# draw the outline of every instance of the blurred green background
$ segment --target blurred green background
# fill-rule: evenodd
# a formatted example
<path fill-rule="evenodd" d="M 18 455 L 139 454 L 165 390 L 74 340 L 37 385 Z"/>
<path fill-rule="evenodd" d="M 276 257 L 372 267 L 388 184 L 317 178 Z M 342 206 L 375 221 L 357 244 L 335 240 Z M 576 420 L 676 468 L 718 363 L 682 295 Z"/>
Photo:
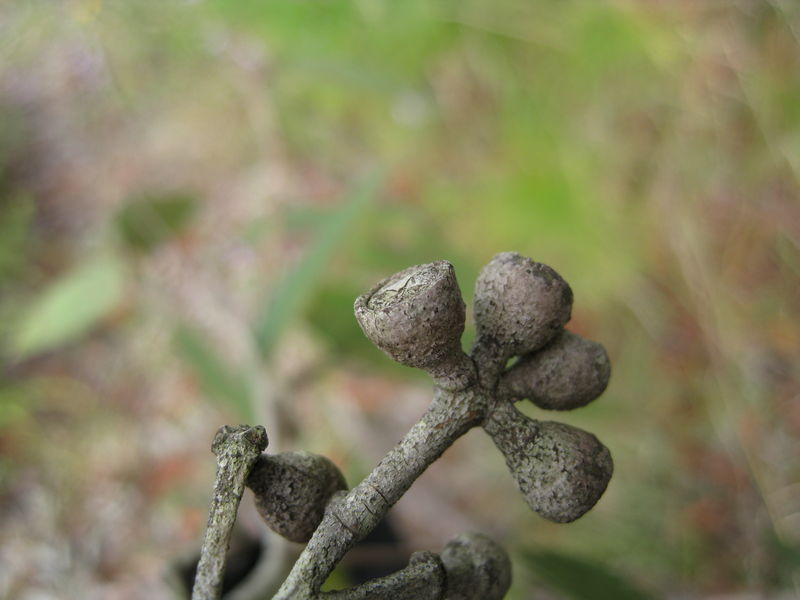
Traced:
<path fill-rule="evenodd" d="M 409 265 L 444 258 L 454 263 L 468 306 L 478 269 L 496 252 L 514 250 L 555 267 L 571 284 L 576 298 L 570 329 L 605 344 L 614 368 L 610 388 L 597 403 L 558 418 L 596 433 L 612 451 L 617 468 L 609 490 L 595 509 L 573 525 L 551 525 L 528 511 L 487 436 L 472 431 L 423 476 L 392 512 L 403 550 L 437 549 L 463 529 L 487 532 L 509 549 L 516 569 L 510 599 L 795 598 L 800 584 L 800 6 L 791 1 L 438 1 L 29 0 L 0 3 L 0 596 L 4 598 L 174 598 L 165 573 L 174 561 L 200 547 L 214 467 L 208 448 L 216 428 L 225 423 L 264 422 L 274 451 L 305 449 L 332 457 L 354 485 L 422 413 L 431 394 L 425 375 L 393 364 L 363 337 L 352 315 L 353 299 L 383 277 Z M 257 535 L 260 529 L 244 499 L 242 523 Z"/>

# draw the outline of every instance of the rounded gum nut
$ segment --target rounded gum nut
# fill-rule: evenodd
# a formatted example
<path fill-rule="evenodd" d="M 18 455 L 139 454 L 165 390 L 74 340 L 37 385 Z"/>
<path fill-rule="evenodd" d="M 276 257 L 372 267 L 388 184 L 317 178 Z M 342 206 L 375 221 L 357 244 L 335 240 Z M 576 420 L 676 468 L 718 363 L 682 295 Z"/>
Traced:
<path fill-rule="evenodd" d="M 570 318 L 573 295 L 569 286 L 559 274 L 550 267 L 513 252 L 504 252 L 496 255 L 481 271 L 475 285 L 475 314 L 479 344 L 495 346 L 501 358 L 524 354 L 540 348 L 552 339 Z"/>
<path fill-rule="evenodd" d="M 554 522 L 564 523 L 576 520 L 594 506 L 604 492 L 613 472 L 613 463 L 608 449 L 592 434 L 562 423 L 534 421 L 521 413 L 511 404 L 501 400 L 484 426 L 496 445 L 503 453 L 508 466 L 529 507 L 543 517 Z"/>
<path fill-rule="evenodd" d="M 603 346 L 565 330 L 541 350 L 524 356 L 501 376 L 498 393 L 506 397 L 518 399 L 526 398 L 541 408 L 551 410 L 569 410 L 584 406 L 601 395 L 607 387 L 611 371 L 609 358 Z"/>
<path fill-rule="evenodd" d="M 437 261 L 432 263 L 413 266 L 381 281 L 369 292 L 358 297 L 354 305 L 355 315 L 363 332 L 375 345 L 394 360 L 402 364 L 427 370 L 432 368 L 461 351 L 460 339 L 464 329 L 465 317 L 465 305 L 461 295 L 452 265 L 446 261 Z"/>
<path fill-rule="evenodd" d="M 269 527 L 290 541 L 303 543 L 309 540 L 321 521 L 328 501 L 335 492 L 346 488 L 345 480 L 338 468 L 325 457 L 305 452 L 289 452 L 275 455 L 260 455 L 248 477 L 247 485 L 254 492 L 257 511 Z"/>
<path fill-rule="evenodd" d="M 447 543 L 441 555 L 441 559 L 447 574 L 447 600 L 502 600 L 510 586 L 511 580 L 511 564 L 506 551 L 487 536 L 477 533 L 464 533 Z"/>

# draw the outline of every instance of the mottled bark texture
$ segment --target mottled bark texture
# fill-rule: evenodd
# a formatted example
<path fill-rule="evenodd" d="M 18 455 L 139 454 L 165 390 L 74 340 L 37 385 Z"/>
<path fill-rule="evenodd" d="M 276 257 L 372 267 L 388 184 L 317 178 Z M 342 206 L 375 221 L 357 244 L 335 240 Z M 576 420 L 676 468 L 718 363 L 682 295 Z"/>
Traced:
<path fill-rule="evenodd" d="M 258 458 L 247 480 L 247 485 L 254 492 L 257 510 L 268 526 L 290 541 L 302 543 L 307 542 L 321 521 L 328 501 L 335 492 L 346 489 L 345 479 L 336 466 L 325 457 L 305 452 L 288 452 L 276 455 L 263 455 Z"/>
<path fill-rule="evenodd" d="M 507 465 L 530 508 L 549 520 L 562 523 L 574 521 L 592 507 L 603 493 L 611 476 L 613 469 L 610 453 L 592 434 L 562 423 L 536 421 L 525 416 L 510 403 L 498 403 L 483 427 L 504 455 Z"/>
<path fill-rule="evenodd" d="M 367 337 L 389 356 L 401 364 L 426 369 L 436 365 L 460 349 L 460 338 L 465 324 L 465 304 L 461 296 L 452 265 L 444 260 L 409 268 L 379 282 L 372 291 L 357 298 L 354 308 L 357 319 Z"/>
<path fill-rule="evenodd" d="M 482 270 L 475 285 L 475 313 L 477 336 L 473 355 L 481 364 L 485 383 L 493 383 L 496 376 L 509 357 L 530 353 L 540 348 L 552 339 L 570 319 L 573 295 L 570 287 L 553 268 L 512 252 L 498 253 Z"/>
<path fill-rule="evenodd" d="M 487 536 L 477 533 L 462 534 L 447 543 L 440 556 L 430 551 L 418 552 L 412 555 L 408 567 L 395 573 L 351 589 L 322 593 L 319 597 L 328 600 L 372 600 L 376 599 L 409 600 L 460 600 L 478 599 L 483 600 L 501 600 L 510 586 L 511 576 L 511 565 L 507 553 Z"/>
<path fill-rule="evenodd" d="M 601 345 L 564 330 L 542 350 L 524 356 L 501 377 L 499 382 L 498 395 L 514 400 L 528 399 L 542 409 L 555 410 L 570 410 L 584 406 L 599 396 L 606 389 L 610 375 L 610 362 L 604 349 Z"/>
<path fill-rule="evenodd" d="M 373 580 L 355 588 L 322 593 L 320 597 L 326 600 L 370 600 L 388 598 L 395 600 L 440 600 L 445 592 L 448 578 L 445 569 L 439 556 L 431 552 L 418 552 L 411 556 L 408 567 L 390 575 Z"/>
<path fill-rule="evenodd" d="M 364 333 L 374 344 L 391 358 L 402 364 L 423 369 L 433 376 L 439 386 L 452 389 L 466 387 L 473 382 L 474 370 L 461 350 L 460 340 L 465 324 L 465 307 L 452 265 L 446 261 L 438 261 L 433 263 L 411 267 L 381 281 L 367 293 L 357 298 L 354 307 L 356 317 Z"/>
<path fill-rule="evenodd" d="M 571 316 L 572 293 L 566 282 L 551 268 L 514 253 L 495 255 L 478 276 L 475 291 L 476 342 L 469 357 L 461 351 L 460 339 L 464 328 L 465 310 L 452 265 L 443 261 L 412 267 L 384 280 L 355 301 L 355 314 L 365 335 L 393 360 L 426 370 L 435 380 L 433 404 L 394 449 L 390 451 L 367 478 L 350 491 L 332 493 L 319 522 L 319 509 L 304 516 L 290 509 L 292 491 L 310 494 L 317 508 L 336 486 L 328 478 L 317 488 L 272 480 L 290 476 L 270 467 L 252 481 L 258 504 L 268 522 L 276 520 L 274 513 L 291 513 L 292 532 L 314 533 L 274 600 L 361 599 L 501 600 L 510 585 L 510 564 L 506 552 L 482 534 L 461 535 L 446 546 L 440 557 L 430 553 L 417 553 L 405 570 L 348 590 L 321 593 L 321 586 L 346 552 L 371 531 L 414 482 L 453 442 L 472 428 L 480 425 L 492 437 L 531 509 L 555 522 L 571 522 L 590 509 L 604 492 L 613 469 L 609 452 L 593 435 L 565 424 L 532 420 L 518 411 L 512 402 L 527 397 L 543 408 L 565 410 L 584 405 L 603 393 L 609 378 L 608 359 L 602 347 L 562 329 Z M 509 357 L 522 357 L 509 370 L 504 369 Z M 277 459 L 266 458 L 258 464 L 269 465 Z"/>
<path fill-rule="evenodd" d="M 298 560 L 288 578 L 275 598 L 283 600 L 312 597 L 347 551 L 372 530 L 424 470 L 438 458 L 457 439 L 472 427 L 480 423 L 486 411 L 487 396 L 472 391 L 456 394 L 438 388 L 431 406 L 423 416 L 365 479 L 348 493 L 335 496 L 329 504 L 325 516 Z"/>
<path fill-rule="evenodd" d="M 256 459 L 267 448 L 268 440 L 264 427 L 242 425 L 237 427 L 225 426 L 218 430 L 212 444 L 212 451 L 217 457 L 217 470 L 208 522 L 192 593 L 192 600 L 215 600 L 220 597 L 225 565 L 225 559 L 238 509 L 248 475 Z"/>
<path fill-rule="evenodd" d="M 445 597 L 449 600 L 469 600 L 473 599 L 492 600 L 501 600 L 510 586 L 511 580 L 511 563 L 505 551 L 487 536 L 475 533 L 467 533 L 459 536 L 447 544 L 441 556 L 447 575 L 447 589 Z"/>

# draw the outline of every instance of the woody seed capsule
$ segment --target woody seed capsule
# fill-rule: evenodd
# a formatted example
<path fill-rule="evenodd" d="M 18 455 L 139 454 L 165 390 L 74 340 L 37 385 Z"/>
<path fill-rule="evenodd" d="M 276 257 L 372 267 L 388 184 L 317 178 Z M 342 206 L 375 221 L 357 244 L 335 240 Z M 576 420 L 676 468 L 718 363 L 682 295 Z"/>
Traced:
<path fill-rule="evenodd" d="M 610 362 L 603 346 L 568 331 L 564 330 L 555 339 L 542 349 L 523 357 L 500 378 L 499 395 L 515 399 L 526 398 L 541 408 L 552 410 L 571 410 L 585 405 L 600 396 L 606 388 L 610 377 Z"/>
<path fill-rule="evenodd" d="M 262 454 L 257 460 L 247 480 L 247 485 L 254 492 L 257 511 L 269 527 L 289 540 L 296 542 L 307 542 L 321 521 L 328 501 L 336 491 L 346 489 L 345 480 L 338 468 L 325 457 L 305 452 L 288 452 L 275 455 Z"/>
<path fill-rule="evenodd" d="M 511 403 L 500 401 L 483 427 L 504 455 L 510 471 L 530 508 L 548 520 L 561 523 L 574 521 L 594 506 L 605 490 L 613 472 L 613 465 L 609 451 L 594 435 L 574 427 L 560 423 L 535 421 L 520 413 Z"/>
<path fill-rule="evenodd" d="M 510 586 L 511 578 L 511 564 L 507 553 L 488 536 L 477 533 L 464 533 L 447 543 L 441 555 L 441 559 L 447 573 L 447 599 L 452 600 L 502 600 Z"/>
<path fill-rule="evenodd" d="M 365 335 L 379 348 L 394 360 L 405 365 L 430 370 L 460 352 L 460 337 L 464 330 L 465 306 L 455 276 L 453 267 L 448 261 L 439 261 L 408 268 L 379 282 L 371 291 L 358 297 L 354 306 L 356 317 Z"/>
<path fill-rule="evenodd" d="M 475 284 L 475 314 L 478 338 L 477 345 L 492 348 L 492 353 L 502 358 L 525 354 L 543 346 L 553 338 L 570 318 L 572 302 L 572 292 L 568 284 L 552 268 L 512 252 L 505 252 L 496 255 L 482 270 Z"/>

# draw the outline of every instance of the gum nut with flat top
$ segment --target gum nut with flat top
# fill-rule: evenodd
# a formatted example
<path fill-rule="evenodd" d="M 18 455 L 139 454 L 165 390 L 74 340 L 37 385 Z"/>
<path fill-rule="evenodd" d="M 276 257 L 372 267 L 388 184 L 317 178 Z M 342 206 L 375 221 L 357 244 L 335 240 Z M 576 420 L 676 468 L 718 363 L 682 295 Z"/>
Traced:
<path fill-rule="evenodd" d="M 464 329 L 465 317 L 465 305 L 461 295 L 452 265 L 446 261 L 437 261 L 432 263 L 413 266 L 381 281 L 369 292 L 357 298 L 354 308 L 356 317 L 363 332 L 375 345 L 394 360 L 404 365 L 426 369 L 433 367 L 460 350 L 460 339 Z"/>
<path fill-rule="evenodd" d="M 523 357 L 501 376 L 498 392 L 504 397 L 518 399 L 526 398 L 541 408 L 549 410 L 570 410 L 584 406 L 601 395 L 608 385 L 611 370 L 609 358 L 603 346 L 564 329 L 555 339 L 542 349 Z"/>
<path fill-rule="evenodd" d="M 464 533 L 447 543 L 441 555 L 441 559 L 447 574 L 447 600 L 502 600 L 510 586 L 511 578 L 511 564 L 506 551 L 487 536 L 477 533 Z"/>
<path fill-rule="evenodd" d="M 530 508 L 546 519 L 561 523 L 574 521 L 592 508 L 605 491 L 613 472 L 613 463 L 608 449 L 592 434 L 562 423 L 534 421 L 521 413 L 511 404 L 501 402 L 495 409 L 484 427 L 503 454 L 507 465 Z"/>
<path fill-rule="evenodd" d="M 571 316 L 572 292 L 569 286 L 559 274 L 550 267 L 513 252 L 505 252 L 496 255 L 482 270 L 476 282 L 474 298 L 478 343 L 496 348 L 496 353 L 503 358 L 525 354 L 540 348 L 554 338 Z"/>
<path fill-rule="evenodd" d="M 303 543 L 309 540 L 321 521 L 328 501 L 335 492 L 346 489 L 345 480 L 338 468 L 325 457 L 305 452 L 288 452 L 275 455 L 262 454 L 257 460 L 247 480 L 247 485 L 254 492 L 257 511 L 269 527 L 290 541 Z"/>

